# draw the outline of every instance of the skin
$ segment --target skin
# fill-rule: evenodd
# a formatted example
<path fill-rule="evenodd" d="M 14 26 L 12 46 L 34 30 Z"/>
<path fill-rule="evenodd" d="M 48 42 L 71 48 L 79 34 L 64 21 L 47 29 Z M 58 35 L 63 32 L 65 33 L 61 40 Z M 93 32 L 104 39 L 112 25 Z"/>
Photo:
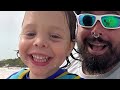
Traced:
<path fill-rule="evenodd" d="M 74 44 L 70 39 L 70 32 L 66 18 L 65 13 L 61 11 L 27 11 L 25 15 L 22 27 L 22 31 L 20 36 L 19 49 L 19 53 L 22 61 L 28 66 L 30 70 L 29 77 L 32 79 L 43 79 L 48 77 L 55 73 L 59 68 L 59 66 L 63 63 L 67 56 L 69 56 L 69 55 L 72 50 L 74 46 Z"/>
<path fill-rule="evenodd" d="M 120 52 L 120 38 L 119 40 L 120 34 L 120 28 L 118 29 L 112 29 L 114 30 L 109 29 L 105 29 L 98 20 L 97 23 L 93 26 L 95 27 L 90 28 L 86 28 L 82 27 L 78 24 L 77 38 L 77 42 L 79 49 L 80 54 L 82 57 L 82 65 L 83 73 L 87 74 L 88 75 L 92 75 L 103 74 L 109 71 L 115 67 L 118 63 L 120 60 L 120 56 L 119 58 Z M 88 13 L 98 15 L 111 14 L 120 15 L 120 11 L 83 11 L 80 13 Z M 95 39 L 92 35 L 93 32 L 100 35 L 100 39 L 92 40 Z M 91 45 L 91 46 L 89 45 L 90 43 Z"/>

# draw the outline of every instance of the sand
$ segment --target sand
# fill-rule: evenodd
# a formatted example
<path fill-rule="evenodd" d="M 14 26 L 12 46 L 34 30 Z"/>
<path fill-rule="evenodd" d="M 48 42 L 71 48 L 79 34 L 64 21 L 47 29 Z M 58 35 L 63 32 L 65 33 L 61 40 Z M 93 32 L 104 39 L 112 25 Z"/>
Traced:
<path fill-rule="evenodd" d="M 18 67 L 3 67 L 1 68 L 0 66 L 0 79 L 5 79 L 13 73 L 18 71 L 22 68 Z"/>

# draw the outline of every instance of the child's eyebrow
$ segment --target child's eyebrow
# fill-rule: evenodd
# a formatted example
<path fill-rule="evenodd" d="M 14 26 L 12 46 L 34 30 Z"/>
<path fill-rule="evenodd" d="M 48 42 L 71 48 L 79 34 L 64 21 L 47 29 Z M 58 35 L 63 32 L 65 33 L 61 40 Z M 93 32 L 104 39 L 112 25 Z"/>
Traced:
<path fill-rule="evenodd" d="M 64 29 L 65 28 L 54 26 L 50 26 L 49 29 L 58 30 L 63 31 Z"/>
<path fill-rule="evenodd" d="M 30 28 L 31 29 L 35 27 L 37 25 L 33 24 L 27 24 L 22 26 L 24 30 L 25 29 L 29 29 Z"/>
<path fill-rule="evenodd" d="M 64 34 L 68 31 L 66 29 L 68 28 L 64 28 L 59 26 L 51 26 L 47 29 L 50 31 L 59 33 Z"/>

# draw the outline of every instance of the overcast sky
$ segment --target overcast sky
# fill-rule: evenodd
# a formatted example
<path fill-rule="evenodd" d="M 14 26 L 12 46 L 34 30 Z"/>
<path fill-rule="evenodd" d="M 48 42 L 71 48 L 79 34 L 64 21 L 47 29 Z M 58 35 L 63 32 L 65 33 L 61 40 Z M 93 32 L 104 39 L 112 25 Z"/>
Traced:
<path fill-rule="evenodd" d="M 18 49 L 19 33 L 20 34 L 22 19 L 23 21 L 24 11 L 0 11 L 0 60 L 7 59 L 16 58 L 16 53 L 17 52 L 13 51 Z"/>

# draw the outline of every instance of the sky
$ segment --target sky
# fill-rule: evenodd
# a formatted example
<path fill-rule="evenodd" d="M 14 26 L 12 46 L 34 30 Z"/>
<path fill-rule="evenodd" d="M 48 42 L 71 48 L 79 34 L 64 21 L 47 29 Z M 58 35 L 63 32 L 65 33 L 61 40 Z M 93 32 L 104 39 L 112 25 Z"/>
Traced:
<path fill-rule="evenodd" d="M 24 15 L 24 11 L 0 11 L 0 60 L 7 59 L 12 59 L 17 58 L 16 53 L 15 49 L 16 50 L 18 50 L 19 36 L 21 30 L 21 26 Z"/>

